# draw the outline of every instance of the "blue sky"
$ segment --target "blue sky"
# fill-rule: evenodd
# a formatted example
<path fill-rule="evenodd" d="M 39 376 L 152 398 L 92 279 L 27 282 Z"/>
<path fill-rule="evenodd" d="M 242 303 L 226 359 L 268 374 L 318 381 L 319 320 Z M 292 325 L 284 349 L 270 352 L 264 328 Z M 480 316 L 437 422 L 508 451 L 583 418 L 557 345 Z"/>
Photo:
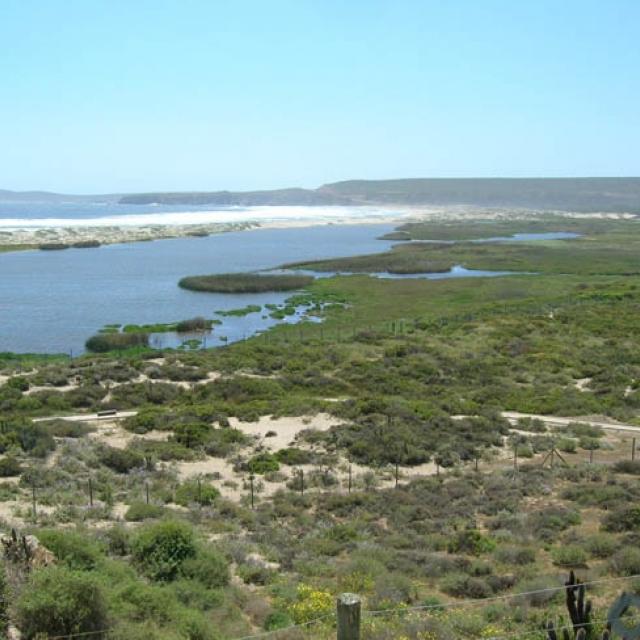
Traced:
<path fill-rule="evenodd" d="M 80 193 L 164 190 L 244 189 L 317 185 L 339 179 L 405 177 L 640 175 L 640 3 L 636 0 L 457 0 L 0 0 L 0 188 L 53 190 Z"/>

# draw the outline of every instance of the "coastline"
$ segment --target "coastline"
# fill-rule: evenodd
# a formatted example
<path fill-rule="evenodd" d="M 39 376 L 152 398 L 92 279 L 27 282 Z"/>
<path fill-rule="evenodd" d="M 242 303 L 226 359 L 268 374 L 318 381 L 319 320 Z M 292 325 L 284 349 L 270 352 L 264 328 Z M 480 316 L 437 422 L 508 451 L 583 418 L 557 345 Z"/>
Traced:
<path fill-rule="evenodd" d="M 328 225 L 380 224 L 406 221 L 412 212 L 386 209 L 331 207 L 256 207 L 244 211 L 224 212 L 220 211 L 138 215 L 93 219 L 41 219 L 37 220 L 0 219 L 0 253 L 12 251 L 40 249 L 43 245 L 63 245 L 58 248 L 69 248 L 78 243 L 96 242 L 102 245 L 139 242 L 188 237 L 201 237 L 224 233 L 251 230 L 297 228 Z M 219 220 L 212 221 L 213 216 Z"/>
<path fill-rule="evenodd" d="M 249 230 L 298 228 L 331 225 L 399 224 L 409 222 L 429 220 L 437 221 L 472 220 L 509 220 L 552 215 L 576 218 L 634 218 L 634 214 L 591 213 L 479 207 L 470 205 L 431 207 L 405 206 L 376 207 L 366 206 L 253 207 L 241 210 L 220 210 L 154 214 L 137 214 L 99 218 L 77 219 L 72 218 L 62 219 L 49 218 L 35 219 L 0 219 L 0 253 L 28 250 L 41 249 L 43 245 L 60 249 L 70 248 L 78 244 L 94 243 L 102 245 L 140 242 L 188 237 L 201 237 L 216 234 Z"/>

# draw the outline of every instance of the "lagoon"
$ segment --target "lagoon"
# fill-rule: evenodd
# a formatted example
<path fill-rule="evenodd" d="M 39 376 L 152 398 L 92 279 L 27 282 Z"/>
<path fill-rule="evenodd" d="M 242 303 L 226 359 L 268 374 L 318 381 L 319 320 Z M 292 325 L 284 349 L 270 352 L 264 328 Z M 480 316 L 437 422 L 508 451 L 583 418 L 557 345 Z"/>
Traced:
<path fill-rule="evenodd" d="M 381 252 L 395 243 L 376 239 L 394 229 L 392 224 L 326 225 L 312 227 L 240 231 L 200 238 L 186 238 L 140 243 L 107 245 L 99 248 L 53 252 L 29 251 L 0 254 L 0 351 L 79 354 L 83 351 L 85 340 L 107 324 L 140 324 L 169 323 L 201 315 L 212 319 L 216 311 L 236 309 L 249 305 L 282 304 L 292 293 L 226 294 L 192 292 L 178 287 L 179 279 L 187 275 L 268 270 L 279 264 Z M 243 316 L 218 317 L 222 322 L 207 338 L 207 346 L 240 340 L 281 322 L 298 322 L 302 317 L 302 310 L 284 320 L 275 320 L 264 311 Z M 504 272 L 475 272 L 456 267 L 447 273 L 398 276 L 371 274 L 380 277 L 419 277 L 433 279 L 510 275 Z M 173 334 L 153 334 L 152 346 L 179 346 L 183 339 Z M 520 241 L 536 239 L 528 235 Z"/>

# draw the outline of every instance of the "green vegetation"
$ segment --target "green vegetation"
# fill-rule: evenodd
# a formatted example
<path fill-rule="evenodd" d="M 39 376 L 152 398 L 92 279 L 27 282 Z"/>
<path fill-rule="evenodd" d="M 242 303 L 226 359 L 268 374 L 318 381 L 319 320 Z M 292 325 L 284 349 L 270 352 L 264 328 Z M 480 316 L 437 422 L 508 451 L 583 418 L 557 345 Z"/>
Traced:
<path fill-rule="evenodd" d="M 157 333 L 165 333 L 170 332 L 185 333 L 211 330 L 215 321 L 200 317 L 194 318 L 171 323 L 157 323 L 140 325 L 132 324 L 125 325 L 122 329 L 122 333 L 140 333 L 144 334 Z M 106 325 L 100 333 L 112 333 L 121 325 Z"/>
<path fill-rule="evenodd" d="M 71 245 L 63 243 L 57 243 L 51 242 L 53 243 L 43 243 L 38 245 L 38 249 L 46 251 L 52 251 L 68 249 Z"/>
<path fill-rule="evenodd" d="M 252 273 L 232 273 L 230 274 L 222 274 L 185 277 L 179 281 L 179 286 L 192 291 L 227 293 L 253 293 L 286 291 L 304 288 L 313 282 L 313 276 L 292 275 L 271 275 Z"/>
<path fill-rule="evenodd" d="M 259 305 L 248 305 L 242 308 L 229 310 L 222 310 L 216 311 L 216 314 L 225 317 L 240 317 L 248 315 L 252 313 L 256 313 L 261 311 L 262 307 Z"/>
<path fill-rule="evenodd" d="M 119 639 L 206 640 L 242 637 L 315 619 L 333 611 L 336 593 L 351 591 L 363 595 L 366 609 L 386 612 L 363 617 L 363 638 L 382 639 L 536 637 L 547 618 L 567 621 L 561 588 L 570 567 L 599 584 L 593 590 L 595 609 L 604 612 L 621 590 L 634 590 L 634 581 L 606 582 L 639 574 L 640 466 L 631 456 L 633 434 L 592 427 L 588 417 L 598 416 L 640 426 L 640 364 L 637 331 L 640 285 L 634 261 L 640 233 L 635 221 L 598 221 L 577 240 L 517 245 L 463 243 L 434 249 L 417 244 L 399 250 L 408 267 L 425 251 L 485 260 L 517 261 L 536 275 L 466 280 L 381 280 L 358 274 L 317 280 L 270 313 L 303 307 L 324 322 L 277 326 L 262 335 L 214 350 L 127 351 L 119 354 L 88 354 L 78 358 L 0 357 L 0 475 L 15 474 L 15 480 L 0 482 L 0 496 L 7 513 L 56 557 L 56 566 L 25 571 L 20 564 L 6 564 L 11 596 L 8 616 L 29 637 L 91 628 L 93 619 L 106 620 L 110 637 Z M 125 420 L 109 418 L 88 426 L 66 420 L 34 422 L 33 418 L 106 410 L 137 410 Z M 508 424 L 503 411 L 576 418 L 561 428 L 528 417 Z M 333 621 L 328 617 L 303 632 L 314 640 L 334 637 Z M 439 607 L 444 602 L 499 596 L 506 599 L 458 607 Z M 553 447 L 567 461 L 545 459 Z"/>
<path fill-rule="evenodd" d="M 149 338 L 148 333 L 110 333 L 98 334 L 88 339 L 85 345 L 88 351 L 99 353 L 120 350 L 125 350 L 140 347 L 147 347 Z"/>
<path fill-rule="evenodd" d="M 101 246 L 101 243 L 97 240 L 85 240 L 76 242 L 71 245 L 74 248 L 97 248 Z"/>

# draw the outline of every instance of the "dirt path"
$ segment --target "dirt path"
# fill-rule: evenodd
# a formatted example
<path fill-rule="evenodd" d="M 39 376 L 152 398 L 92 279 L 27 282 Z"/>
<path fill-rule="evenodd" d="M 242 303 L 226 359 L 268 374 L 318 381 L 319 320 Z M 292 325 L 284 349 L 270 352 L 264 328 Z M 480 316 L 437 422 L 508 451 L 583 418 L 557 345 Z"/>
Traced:
<path fill-rule="evenodd" d="M 75 422 L 87 421 L 123 419 L 129 417 L 137 415 L 138 411 L 133 410 L 131 411 L 119 411 L 112 414 L 104 415 L 100 415 L 96 413 L 90 414 L 78 414 L 67 416 L 52 416 L 33 419 L 33 422 L 42 422 L 56 420 L 63 420 Z"/>
<path fill-rule="evenodd" d="M 640 427 L 621 423 L 609 422 L 578 417 L 574 418 L 552 416 L 514 412 L 502 412 L 502 416 L 508 420 L 512 424 L 517 424 L 518 420 L 525 418 L 537 419 L 550 426 L 566 427 L 571 423 L 580 423 L 602 428 L 603 430 L 614 431 L 627 431 L 640 433 Z"/>

